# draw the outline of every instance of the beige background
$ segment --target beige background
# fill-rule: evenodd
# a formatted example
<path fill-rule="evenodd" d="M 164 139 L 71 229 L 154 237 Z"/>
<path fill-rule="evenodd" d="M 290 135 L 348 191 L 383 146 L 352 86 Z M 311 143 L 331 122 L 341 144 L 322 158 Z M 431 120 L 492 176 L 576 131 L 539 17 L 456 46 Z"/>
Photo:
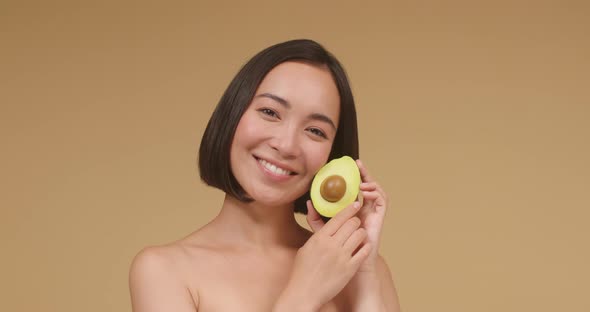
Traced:
<path fill-rule="evenodd" d="M 590 140 L 590 6 L 587 1 L 430 1 L 363 2 L 323 1 L 215 2 L 181 1 L 74 1 L 0 2 L 0 51 L 1 220 L 0 311 L 130 311 L 127 284 L 128 263 L 142 246 L 172 241 L 202 226 L 218 212 L 223 194 L 200 184 L 196 168 L 196 152 L 206 121 L 231 78 L 250 56 L 269 45 L 289 39 L 305 37 L 317 40 L 338 56 L 348 70 L 358 104 L 362 158 L 393 199 L 385 225 L 382 252 L 392 268 L 404 311 L 590 311 L 589 298 Z"/>

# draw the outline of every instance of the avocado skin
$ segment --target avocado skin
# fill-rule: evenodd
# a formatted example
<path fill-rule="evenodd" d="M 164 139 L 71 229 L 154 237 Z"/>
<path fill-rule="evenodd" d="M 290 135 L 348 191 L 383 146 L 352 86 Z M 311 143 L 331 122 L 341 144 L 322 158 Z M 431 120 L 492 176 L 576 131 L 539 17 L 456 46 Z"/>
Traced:
<path fill-rule="evenodd" d="M 310 194 L 313 205 L 320 215 L 330 218 L 346 207 L 354 202 L 357 198 L 361 181 L 359 169 L 355 161 L 350 156 L 344 156 L 340 158 L 332 160 L 322 167 L 316 174 L 312 182 Z M 320 187 L 325 178 L 332 176 L 333 175 L 339 175 L 343 177 L 346 182 L 346 191 L 343 197 L 338 202 L 330 202 L 324 199 L 320 193 Z"/>

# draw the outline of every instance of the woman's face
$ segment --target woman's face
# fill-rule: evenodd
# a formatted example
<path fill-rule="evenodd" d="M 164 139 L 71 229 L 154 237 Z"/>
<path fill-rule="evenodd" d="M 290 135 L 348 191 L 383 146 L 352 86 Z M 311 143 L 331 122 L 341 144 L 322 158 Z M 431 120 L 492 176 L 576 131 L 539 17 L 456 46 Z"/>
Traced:
<path fill-rule="evenodd" d="M 252 101 L 238 124 L 231 147 L 231 169 L 238 182 L 255 201 L 267 205 L 282 205 L 292 203 L 308 190 L 314 174 L 327 162 L 338 125 L 340 105 L 339 93 L 329 70 L 325 68 L 300 62 L 286 62 L 277 66 L 268 73 L 259 86 Z"/>

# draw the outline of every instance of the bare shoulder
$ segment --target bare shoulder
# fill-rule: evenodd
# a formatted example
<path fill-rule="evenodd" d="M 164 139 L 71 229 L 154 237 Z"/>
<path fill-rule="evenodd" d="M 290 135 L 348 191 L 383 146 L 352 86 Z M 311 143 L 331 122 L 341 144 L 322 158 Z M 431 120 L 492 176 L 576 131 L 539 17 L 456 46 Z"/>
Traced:
<path fill-rule="evenodd" d="M 146 247 L 140 251 L 134 258 L 131 264 L 129 272 L 129 284 L 133 311 L 138 312 L 175 311 L 196 311 L 198 306 L 198 295 L 191 293 L 183 276 L 182 271 L 184 259 L 182 249 L 179 244 L 174 243 L 167 245 Z"/>
<path fill-rule="evenodd" d="M 164 245 L 160 246 L 148 246 L 139 251 L 132 261 L 130 269 L 130 278 L 150 278 L 158 277 L 161 279 L 167 279 L 172 280 L 180 277 L 177 271 L 180 260 L 179 250 L 173 245 Z"/>

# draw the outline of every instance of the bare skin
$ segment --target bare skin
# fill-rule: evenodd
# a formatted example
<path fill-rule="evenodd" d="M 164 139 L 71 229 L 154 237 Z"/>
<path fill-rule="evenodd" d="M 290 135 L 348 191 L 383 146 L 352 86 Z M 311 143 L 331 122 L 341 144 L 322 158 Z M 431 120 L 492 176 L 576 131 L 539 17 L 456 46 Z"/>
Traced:
<path fill-rule="evenodd" d="M 235 223 L 245 211 L 240 211 L 242 204 L 228 196 L 220 214 L 208 225 L 180 240 L 166 245 L 149 247 L 141 251 L 135 259 L 130 276 L 130 281 L 134 311 L 274 311 L 278 299 L 284 292 L 292 276 L 295 259 L 299 250 L 314 234 L 298 225 L 293 217 L 276 215 L 276 223 L 251 221 L 259 228 L 254 233 L 243 224 Z M 306 306 L 306 296 L 304 291 L 289 298 L 290 302 L 288 311 L 353 311 L 348 295 L 354 286 L 348 285 L 327 302 L 318 307 Z M 363 230 L 358 228 L 360 221 L 354 216 L 355 211 L 351 210 L 349 214 L 343 218 L 339 229 L 350 228 L 364 239 Z M 388 275 L 387 271 L 385 275 L 380 275 L 385 279 Z"/>
<path fill-rule="evenodd" d="M 295 219 L 292 206 L 295 200 L 307 191 L 314 175 L 328 158 L 336 131 L 339 112 L 339 96 L 331 74 L 325 68 L 296 62 L 286 62 L 273 69 L 261 83 L 252 102 L 240 120 L 231 146 L 231 168 L 236 179 L 254 201 L 246 203 L 227 195 L 218 214 L 209 224 L 180 240 L 164 245 L 144 248 L 135 258 L 131 266 L 129 278 L 132 304 L 134 312 L 188 311 L 376 311 L 400 311 L 389 268 L 378 254 L 382 224 L 388 202 L 384 192 L 370 176 L 362 163 L 358 161 L 362 182 L 360 188 L 364 201 L 350 205 L 325 224 L 309 201 L 307 221 L 313 233 L 300 226 Z"/>
<path fill-rule="evenodd" d="M 258 229 L 254 232 L 241 222 L 236 222 L 239 212 L 235 200 L 228 198 L 221 213 L 210 223 L 201 229 L 180 240 L 164 246 L 151 247 L 143 250 L 135 260 L 135 269 L 140 270 L 142 265 L 148 266 L 155 262 L 160 262 L 148 269 L 163 270 L 152 274 L 161 275 L 172 273 L 170 293 L 177 290 L 177 307 L 171 299 L 166 305 L 168 310 L 181 311 L 197 311 L 272 311 L 277 299 L 285 288 L 289 280 L 297 252 L 313 234 L 298 225 L 293 217 L 277 216 L 282 221 L 274 223 L 265 220 L 250 220 Z M 320 311 L 345 311 L 345 296 L 339 295 L 322 307 Z M 141 311 L 152 311 L 150 306 L 155 302 L 141 302 L 141 298 L 134 298 L 134 307 Z M 141 287 L 142 281 L 137 281 L 136 286 Z M 155 306 L 153 311 L 161 311 Z M 160 281 L 161 277 L 153 276 Z"/>

